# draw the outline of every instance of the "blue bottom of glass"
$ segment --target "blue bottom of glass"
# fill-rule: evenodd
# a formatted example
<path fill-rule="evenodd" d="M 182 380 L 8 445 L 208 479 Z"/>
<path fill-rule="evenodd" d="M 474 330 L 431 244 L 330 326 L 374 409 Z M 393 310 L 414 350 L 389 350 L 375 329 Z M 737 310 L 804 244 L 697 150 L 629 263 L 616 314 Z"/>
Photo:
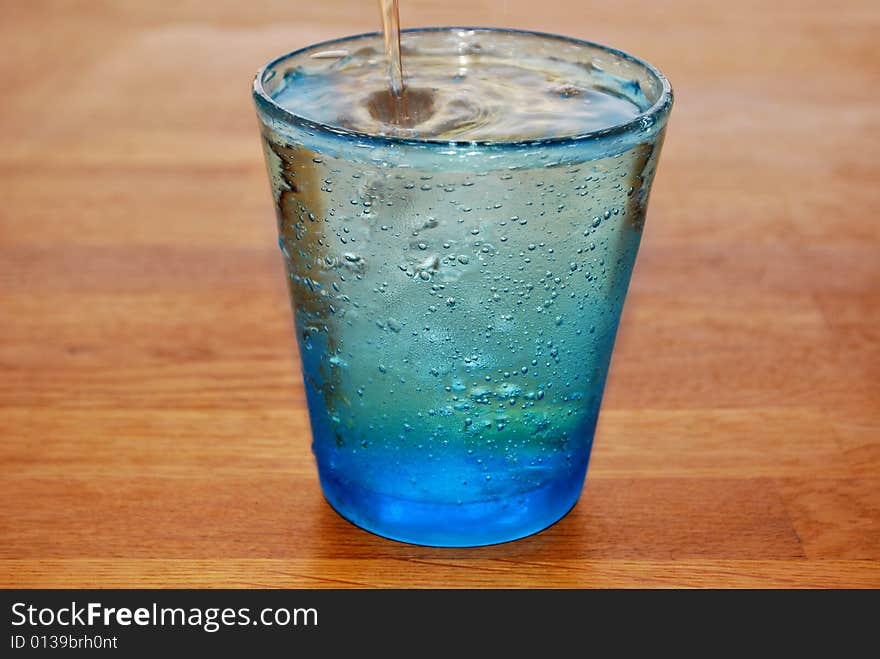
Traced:
<path fill-rule="evenodd" d="M 333 471 L 318 468 L 326 501 L 344 518 L 363 529 L 384 537 L 413 544 L 442 547 L 465 547 L 495 544 L 515 540 L 541 531 L 565 516 L 576 503 L 583 486 L 587 465 L 586 459 L 583 464 L 566 471 L 564 477 L 553 480 L 538 488 L 488 500 L 465 502 L 439 502 L 427 500 L 407 500 L 367 490 L 358 484 L 344 481 Z"/>

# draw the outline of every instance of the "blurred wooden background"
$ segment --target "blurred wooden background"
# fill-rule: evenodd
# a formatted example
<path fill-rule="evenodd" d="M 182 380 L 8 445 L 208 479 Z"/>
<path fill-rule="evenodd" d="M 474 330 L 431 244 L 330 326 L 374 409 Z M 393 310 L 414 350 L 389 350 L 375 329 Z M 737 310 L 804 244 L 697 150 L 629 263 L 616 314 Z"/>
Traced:
<path fill-rule="evenodd" d="M 876 2 L 584 2 L 549 0 L 532 16 L 526 0 L 402 0 L 404 26 L 458 24 L 510 26 L 558 32 L 610 44 L 643 56 L 669 75 L 677 96 L 639 260 L 622 324 L 585 493 L 571 515 L 544 533 L 515 543 L 482 549 L 427 549 L 382 540 L 344 522 L 322 501 L 315 474 L 271 205 L 249 92 L 253 72 L 269 58 L 314 41 L 376 28 L 379 13 L 373 0 L 209 2 L 12 2 L 0 6 L 0 336 L 0 586 L 505 586 L 880 586 L 880 165 L 880 46 L 880 9 Z"/>

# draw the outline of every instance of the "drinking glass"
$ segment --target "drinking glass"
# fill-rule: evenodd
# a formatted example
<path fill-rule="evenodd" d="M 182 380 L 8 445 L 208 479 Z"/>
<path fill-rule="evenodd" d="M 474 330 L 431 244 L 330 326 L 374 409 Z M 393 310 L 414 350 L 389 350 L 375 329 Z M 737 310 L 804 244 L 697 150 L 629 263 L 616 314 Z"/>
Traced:
<path fill-rule="evenodd" d="M 284 256 L 312 432 L 312 446 L 324 495 L 333 508 L 356 525 L 385 537 L 428 546 L 473 546 L 508 541 L 537 532 L 563 517 L 578 499 L 584 481 L 616 331 L 642 233 L 648 199 L 672 102 L 672 90 L 663 75 L 649 64 L 612 48 L 561 36 L 496 29 L 436 28 L 403 32 L 404 52 L 424 48 L 458 57 L 464 44 L 515 59 L 521 53 L 546 53 L 548 62 L 578 62 L 589 68 L 596 85 L 637 102 L 641 113 L 627 122 L 572 136 L 491 141 L 433 140 L 365 133 L 315 121 L 273 100 L 285 86 L 334 62 L 313 54 L 333 50 L 381 49 L 381 34 L 359 35 L 311 46 L 276 59 L 258 71 L 253 91 L 276 209 L 280 248 Z"/>

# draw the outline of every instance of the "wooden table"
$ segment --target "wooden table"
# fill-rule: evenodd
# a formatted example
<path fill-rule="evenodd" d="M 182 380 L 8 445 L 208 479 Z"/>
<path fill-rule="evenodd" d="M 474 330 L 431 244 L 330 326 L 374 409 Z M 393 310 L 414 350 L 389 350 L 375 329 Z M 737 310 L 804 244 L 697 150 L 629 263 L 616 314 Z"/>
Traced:
<path fill-rule="evenodd" d="M 403 24 L 496 24 L 561 32 L 616 45 L 656 63 L 672 79 L 676 100 L 642 248 L 621 327 L 585 492 L 572 514 L 544 533 L 507 545 L 476 549 L 425 549 L 382 540 L 344 522 L 322 500 L 309 450 L 308 427 L 270 200 L 249 90 L 252 74 L 269 57 L 316 40 L 372 29 L 379 19 L 370 0 L 329 0 L 306 12 L 300 2 L 4 3 L 0 11 L 2 97 L 0 111 L 0 587 L 227 587 L 454 586 L 459 587 L 880 586 L 880 120 L 878 105 L 880 12 L 875 1 L 741 3 L 548 2 L 530 19 L 526 1 L 404 0 Z"/>

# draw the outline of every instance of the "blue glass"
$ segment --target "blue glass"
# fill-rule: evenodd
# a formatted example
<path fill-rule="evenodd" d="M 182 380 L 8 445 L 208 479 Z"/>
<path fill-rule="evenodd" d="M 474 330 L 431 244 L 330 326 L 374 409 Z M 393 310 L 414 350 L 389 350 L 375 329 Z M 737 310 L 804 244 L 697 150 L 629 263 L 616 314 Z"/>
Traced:
<path fill-rule="evenodd" d="M 310 67 L 324 65 L 313 53 L 341 48 L 349 52 L 381 42 L 381 35 L 363 35 L 312 46 L 277 59 L 259 71 L 253 88 L 277 213 L 279 243 L 285 258 L 318 469 L 325 498 L 340 514 L 362 528 L 392 539 L 434 546 L 473 546 L 512 540 L 537 532 L 561 518 L 576 503 L 583 485 L 618 322 L 639 245 L 650 190 L 672 101 L 670 85 L 655 68 L 624 53 L 591 43 L 551 35 L 505 30 L 445 28 L 405 32 L 410 48 L 453 35 L 510 53 L 545 50 L 557 58 L 585 63 L 608 91 L 629 99 L 639 107 L 630 120 L 573 136 L 474 141 L 436 140 L 371 134 L 324 124 L 291 111 L 289 86 Z"/>

